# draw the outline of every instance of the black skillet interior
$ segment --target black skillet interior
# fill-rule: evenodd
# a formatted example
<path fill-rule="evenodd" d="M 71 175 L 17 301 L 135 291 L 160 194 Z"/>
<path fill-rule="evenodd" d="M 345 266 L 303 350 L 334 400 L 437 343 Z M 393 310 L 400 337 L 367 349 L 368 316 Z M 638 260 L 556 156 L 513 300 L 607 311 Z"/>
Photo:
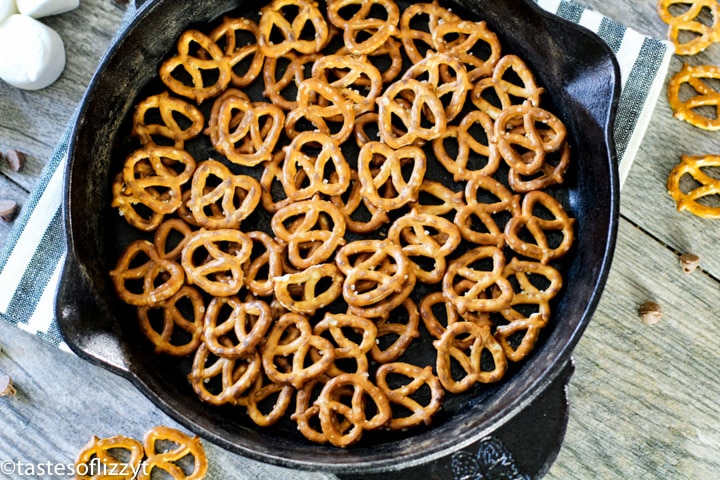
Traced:
<path fill-rule="evenodd" d="M 171 52 L 180 33 L 191 26 L 206 30 L 223 14 L 250 15 L 260 6 L 237 0 L 160 0 L 146 6 L 110 50 L 88 88 L 73 136 L 66 178 L 65 216 L 68 239 L 68 257 L 57 299 L 57 317 L 66 342 L 79 355 L 131 379 L 158 406 L 188 428 L 226 448 L 257 459 L 294 468 L 354 472 L 389 470 L 441 456 L 493 431 L 536 396 L 564 364 L 590 318 L 602 291 L 611 260 L 617 225 L 619 190 L 611 131 L 620 75 L 613 56 L 598 37 L 542 11 L 530 1 L 463 1 L 467 18 L 485 19 L 500 38 L 504 51 L 517 54 L 527 62 L 546 91 L 544 104 L 567 124 L 574 160 L 564 185 L 553 192 L 576 220 L 576 245 L 562 266 L 566 287 L 553 307 L 554 315 L 535 352 L 526 361 L 514 366 L 503 382 L 448 399 L 432 426 L 405 434 L 368 435 L 359 446 L 343 450 L 307 442 L 289 422 L 270 429 L 257 429 L 238 409 L 213 407 L 200 402 L 185 379 L 187 365 L 154 354 L 135 326 L 134 312 L 117 300 L 106 273 L 113 267 L 123 246 L 139 235 L 124 226 L 110 206 L 110 183 L 125 157 L 136 146 L 128 134 L 133 104 L 160 88 L 156 76 L 158 63 Z M 210 156 L 209 146 L 200 144 L 188 148 L 198 159 Z"/>

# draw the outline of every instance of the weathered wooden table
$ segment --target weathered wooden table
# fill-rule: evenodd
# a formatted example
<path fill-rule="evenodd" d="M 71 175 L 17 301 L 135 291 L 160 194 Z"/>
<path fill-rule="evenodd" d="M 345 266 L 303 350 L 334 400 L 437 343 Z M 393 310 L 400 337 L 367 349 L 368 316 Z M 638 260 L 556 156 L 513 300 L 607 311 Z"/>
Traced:
<path fill-rule="evenodd" d="M 615 259 L 602 300 L 574 355 L 575 371 L 569 385 L 570 417 L 563 447 L 547 479 L 720 479 L 720 317 L 720 223 L 677 212 L 666 190 L 667 175 L 683 154 L 720 153 L 719 134 L 703 131 L 673 118 L 663 91 L 644 141 L 622 191 L 621 218 Z M 106 436 L 118 433 L 140 437 L 150 425 L 174 423 L 137 392 L 129 382 L 55 348 L 22 331 L 0 321 L 0 370 L 16 379 L 17 396 L 0 399 L 0 459 L 31 463 L 70 462 L 92 434 Z M 28 154 L 28 162 L 19 174 L 0 165 L 0 197 L 13 199 L 22 205 L 66 127 L 103 52 L 122 19 L 126 8 L 109 0 L 83 0 L 78 10 L 43 20 L 64 36 L 69 62 L 59 82 L 39 92 L 20 91 L 0 82 L 0 152 L 13 147 Z M 664 39 L 666 28 L 655 13 L 655 1 L 615 0 L 581 0 L 577 1 L 648 35 Z M 214 463 L 210 478 L 262 478 L 254 462 L 245 462 L 240 470 L 240 457 L 207 444 Z M 694 64 L 720 64 L 720 44 L 715 44 L 696 57 L 674 57 L 669 74 L 678 71 L 683 62 Z M 655 326 L 641 323 L 637 307 L 646 300 L 656 300 L 665 313 Z M 700 268 L 691 274 L 681 272 L 678 256 L 688 251 L 700 256 Z M 10 227 L 0 222 L 0 243 Z M 301 478 L 306 474 L 287 471 L 286 478 Z"/>

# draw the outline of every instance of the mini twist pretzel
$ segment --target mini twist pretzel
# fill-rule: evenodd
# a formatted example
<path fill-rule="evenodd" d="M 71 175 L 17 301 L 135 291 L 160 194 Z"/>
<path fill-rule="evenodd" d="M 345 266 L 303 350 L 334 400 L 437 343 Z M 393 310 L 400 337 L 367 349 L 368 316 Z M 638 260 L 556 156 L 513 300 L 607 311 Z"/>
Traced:
<path fill-rule="evenodd" d="M 495 246 L 479 246 L 469 251 L 450 263 L 443 279 L 443 292 L 445 296 L 456 308 L 461 315 L 470 312 L 497 311 L 501 310 L 509 304 L 513 294 L 513 288 L 509 281 L 502 275 L 505 268 L 505 258 L 501 249 Z M 492 260 L 492 266 L 490 270 L 479 268 L 473 268 L 474 264 L 487 259 Z M 472 286 L 462 293 L 459 287 L 460 281 L 465 279 L 472 282 Z M 491 298 L 485 298 L 484 293 L 491 287 L 497 287 L 498 295 Z"/>
<path fill-rule="evenodd" d="M 504 274 L 507 278 L 514 277 L 518 284 L 520 291 L 516 291 L 509 306 L 500 312 L 503 318 L 509 323 L 497 326 L 494 335 L 504 350 L 506 358 L 511 361 L 519 361 L 526 357 L 535 346 L 541 329 L 545 327 L 550 317 L 550 308 L 549 301 L 558 293 L 562 286 L 562 276 L 555 268 L 536 262 L 523 261 L 513 258 L 506 267 Z M 529 277 L 537 277 L 542 277 L 542 282 L 548 284 L 538 288 Z M 522 339 L 518 345 L 510 341 L 520 332 L 524 332 Z M 531 314 L 529 308 L 533 306 Z"/>
<path fill-rule="evenodd" d="M 671 78 L 668 84 L 668 100 L 676 118 L 683 120 L 699 128 L 710 131 L 720 130 L 720 91 L 712 86 L 711 82 L 720 79 L 720 67 L 710 65 L 692 66 L 685 63 L 681 70 Z M 697 94 L 685 100 L 681 99 L 681 90 L 684 84 L 689 85 Z M 703 108 L 715 107 L 715 117 L 703 115 Z"/>
<path fill-rule="evenodd" d="M 430 284 L 437 283 L 441 281 L 446 269 L 446 257 L 458 247 L 461 241 L 460 231 L 453 222 L 438 216 L 427 214 L 420 214 L 415 209 L 399 218 L 393 223 L 388 231 L 388 239 L 401 246 L 403 251 L 409 259 L 411 267 L 419 281 Z M 435 263 L 433 269 L 428 271 L 412 259 L 416 257 L 423 257 Z"/>
<path fill-rule="evenodd" d="M 376 385 L 385 392 L 391 404 L 396 404 L 411 413 L 407 416 L 399 417 L 394 416 L 385 427 L 391 430 L 402 430 L 421 424 L 430 425 L 433 416 L 440 410 L 444 396 L 444 390 L 440 382 L 433 373 L 432 367 L 428 366 L 423 368 L 415 365 L 403 362 L 394 362 L 381 365 L 376 372 Z M 392 386 L 387 382 L 390 375 L 404 377 L 409 380 L 399 386 Z M 424 400 L 413 398 L 425 385 L 430 389 L 430 400 Z"/>
<path fill-rule="evenodd" d="M 185 141 L 195 138 L 202 131 L 204 124 L 204 117 L 201 111 L 191 104 L 179 98 L 171 97 L 167 91 L 156 95 L 150 96 L 136 105 L 133 117 L 133 126 L 131 134 L 137 137 L 143 145 L 157 145 L 154 137 L 160 137 L 170 140 L 175 148 L 183 150 Z M 160 121 L 156 123 L 149 123 L 148 112 L 155 112 L 159 113 Z M 184 127 L 180 126 L 175 115 L 179 116 L 190 125 Z"/>
<path fill-rule="evenodd" d="M 416 200 L 420 186 L 424 178 L 427 167 L 426 157 L 421 148 L 414 146 L 401 147 L 397 149 L 390 148 L 381 142 L 369 142 L 362 147 L 358 156 L 358 177 L 362 186 L 362 193 L 369 202 L 382 210 L 389 211 L 398 209 L 410 202 Z M 380 191 L 389 181 L 397 195 L 390 197 L 381 196 Z M 407 181 L 403 175 L 403 166 L 409 161 L 412 166 L 412 170 Z M 371 164 L 378 156 L 384 158 L 383 162 L 377 171 L 373 171 Z"/>
<path fill-rule="evenodd" d="M 259 33 L 258 42 L 261 52 L 267 57 L 275 58 L 293 51 L 306 54 L 320 52 L 325 46 L 329 39 L 329 28 L 322 14 L 319 10 L 316 2 L 308 0 L 274 0 L 269 4 L 261 9 L 261 17 L 259 23 Z M 273 35 L 274 30 L 279 31 L 283 38 L 280 42 L 275 42 Z M 305 35 L 308 25 L 314 31 L 314 35 Z M 286 17 L 293 9 L 297 12 L 293 18 Z"/>
<path fill-rule="evenodd" d="M 413 144 L 416 140 L 432 140 L 440 136 L 447 126 L 447 119 L 444 107 L 442 103 L 435 93 L 432 86 L 412 78 L 403 78 L 391 84 L 377 101 L 378 105 L 380 136 L 383 142 L 393 149 Z M 392 117 L 397 117 L 403 128 L 403 133 L 399 135 Z M 401 99 L 412 99 L 409 108 Z M 430 123 L 425 127 L 426 120 Z"/>
<path fill-rule="evenodd" d="M 233 359 L 215 356 L 204 343 L 201 343 L 194 357 L 191 371 L 187 377 L 195 392 L 202 401 L 214 405 L 234 404 L 239 397 L 254 384 L 256 378 L 262 373 L 262 362 L 260 354 L 256 352 L 244 358 Z"/>
<path fill-rule="evenodd" d="M 441 291 L 437 291 L 429 294 L 422 298 L 419 308 L 421 318 L 429 334 L 436 339 L 440 339 L 446 330 L 447 327 L 455 323 L 465 321 L 470 321 L 482 325 L 492 326 L 492 322 L 487 312 L 479 312 L 467 313 L 463 316 L 460 316 L 453 304 L 447 301 Z M 460 291 L 469 289 L 474 283 L 470 281 L 460 282 L 458 290 Z M 460 348 L 466 348 L 470 346 L 472 342 L 458 339 L 456 345 Z M 435 311 L 435 307 L 440 305 L 444 311 L 444 315 L 439 318 Z"/>
<path fill-rule="evenodd" d="M 283 249 L 274 239 L 264 232 L 258 231 L 247 232 L 247 236 L 253 241 L 253 246 L 258 245 L 262 246 L 259 253 L 253 248 L 250 259 L 247 263 L 244 270 L 245 282 L 246 287 L 255 295 L 260 296 L 269 296 L 273 294 L 274 288 L 274 279 L 282 275 L 283 270 L 282 261 Z M 267 272 L 262 279 L 261 276 L 266 269 Z"/>
<path fill-rule="evenodd" d="M 89 480 L 110 478 L 120 480 L 134 480 L 136 472 L 140 472 L 144 454 L 143 444 L 133 438 L 121 435 L 117 435 L 101 439 L 95 435 L 78 454 L 74 464 L 77 480 Z M 108 476 L 106 472 L 119 471 L 125 474 Z"/>
<path fill-rule="evenodd" d="M 208 130 L 215 149 L 233 163 L 245 166 L 254 166 L 271 159 L 273 151 L 283 130 L 285 115 L 281 107 L 265 102 L 252 102 L 243 95 L 237 95 L 232 94 L 218 97 L 219 106 L 213 113 L 218 112 L 212 116 Z"/>
<path fill-rule="evenodd" d="M 342 287 L 343 277 L 335 265 L 330 263 L 311 266 L 298 272 L 285 274 L 274 279 L 274 290 L 275 296 L 282 306 L 291 311 L 309 315 L 313 315 L 318 309 L 323 308 L 335 301 L 342 294 Z M 330 283 L 323 292 L 318 290 L 329 279 Z"/>
<path fill-rule="evenodd" d="M 300 314 L 291 312 L 281 316 L 276 322 L 267 337 L 262 349 L 262 359 L 264 368 L 267 375 L 273 381 L 286 385 L 291 385 L 298 389 L 302 388 L 305 383 L 325 373 L 335 360 L 335 353 L 331 342 L 323 337 L 313 334 L 311 326 L 307 318 Z M 291 368 L 288 372 L 283 371 L 277 366 L 277 357 L 292 357 Z M 312 361 L 310 357 L 310 349 L 315 349 L 321 352 L 320 359 Z M 298 335 L 288 341 L 286 337 L 289 331 L 297 331 Z"/>
<path fill-rule="evenodd" d="M 177 55 L 163 62 L 159 70 L 160 79 L 170 90 L 177 94 L 194 100 L 199 104 L 208 99 L 216 96 L 225 90 L 231 81 L 232 71 L 229 59 L 213 40 L 198 30 L 190 30 L 183 32 L 178 41 Z M 190 77 L 191 84 L 189 85 L 180 80 L 174 74 L 177 69 Z M 206 77 L 205 72 L 216 72 L 213 83 L 205 85 Z"/>
<path fill-rule="evenodd" d="M 522 59 L 514 55 L 503 55 L 495 66 L 491 77 L 482 78 L 476 82 L 471 95 L 472 101 L 478 109 L 488 114 L 491 118 L 496 119 L 504 109 L 521 102 L 527 102 L 536 107 L 540 105 L 540 98 L 545 89 L 538 87 L 533 74 Z M 491 101 L 485 98 L 485 91 L 492 89 L 497 100 Z M 520 80 L 520 84 L 516 83 L 515 77 Z M 499 101 L 499 106 L 494 102 Z"/>
<path fill-rule="evenodd" d="M 122 171 L 116 175 L 112 185 L 112 191 L 113 199 L 111 203 L 112 207 L 117 208 L 120 215 L 130 225 L 140 230 L 148 232 L 152 231 L 158 228 L 165 218 L 165 214 L 155 212 L 139 200 L 126 185 L 123 179 Z M 151 198 L 161 198 L 168 195 L 162 195 L 156 191 L 151 194 Z M 182 202 L 179 208 L 179 210 L 182 206 Z"/>
<path fill-rule="evenodd" d="M 344 97 L 340 89 L 318 78 L 308 78 L 299 85 L 297 97 L 297 106 L 286 115 L 285 132 L 291 139 L 296 137 L 300 133 L 296 128 L 302 119 L 306 120 L 317 130 L 330 136 L 340 144 L 349 138 L 353 131 L 355 117 L 354 102 Z M 339 128 L 335 128 L 335 124 L 339 124 Z"/>
<path fill-rule="evenodd" d="M 398 33 L 397 27 L 400 17 L 399 6 L 393 0 L 333 0 L 328 3 L 327 15 L 330 22 L 338 28 L 343 30 L 344 45 L 353 55 L 362 55 L 372 53 L 386 43 L 388 39 Z M 344 18 L 340 12 L 349 6 L 354 6 L 358 8 L 350 18 Z M 383 9 L 383 14 L 373 17 L 374 7 Z"/>
<path fill-rule="evenodd" d="M 539 107 L 534 107 L 528 104 L 505 108 L 495 121 L 495 132 L 498 148 L 503 158 L 511 168 L 522 175 L 532 175 L 540 170 L 548 153 L 558 151 L 565 143 L 567 131 L 565 125 L 552 113 Z M 523 126 L 520 132 L 510 127 L 520 122 Z M 547 128 L 538 129 L 538 124 L 541 124 Z M 517 145 L 519 149 L 513 146 Z"/>
<path fill-rule="evenodd" d="M 183 150 L 165 146 L 147 146 L 131 153 L 126 159 L 123 168 L 124 196 L 114 198 L 113 207 L 121 201 L 128 201 L 132 203 L 141 203 L 156 213 L 166 214 L 173 213 L 179 206 L 182 201 L 182 185 L 190 179 L 196 166 L 196 162 L 191 155 Z"/>
<path fill-rule="evenodd" d="M 295 412 L 291 415 L 291 419 L 297 423 L 298 429 L 307 439 L 316 443 L 323 444 L 328 442 L 327 438 L 319 424 L 319 406 L 314 403 L 323 387 L 331 377 L 326 375 L 322 375 L 307 382 L 302 389 L 297 390 Z M 337 428 L 344 431 L 350 426 L 346 419 L 345 424 Z"/>
<path fill-rule="evenodd" d="M 221 108 L 226 100 L 231 97 L 238 97 L 244 101 L 249 103 L 251 101 L 246 93 L 236 88 L 228 88 L 214 100 L 210 111 L 210 115 L 207 128 L 202 132 L 210 138 L 211 142 L 216 149 L 215 145 L 219 144 L 220 140 L 220 130 L 218 127 L 219 117 Z M 239 123 L 242 114 L 236 114 L 230 121 L 228 128 L 228 131 Z M 244 152 L 244 146 L 241 146 L 240 150 Z"/>
<path fill-rule="evenodd" d="M 293 395 L 296 390 L 290 385 L 283 385 L 270 381 L 265 374 L 261 372 L 256 381 L 255 385 L 237 400 L 237 404 L 245 407 L 247 411 L 248 415 L 255 424 L 262 427 L 266 427 L 274 425 L 285 415 L 292 400 Z M 269 411 L 266 411 L 265 404 L 274 398 L 274 401 Z"/>
<path fill-rule="evenodd" d="M 459 17 L 445 8 L 440 6 L 437 0 L 427 3 L 415 3 L 408 6 L 402 13 L 399 25 L 400 29 L 399 35 L 403 45 L 405 52 L 413 63 L 418 63 L 424 58 L 427 51 L 436 49 L 433 34 L 440 24 L 462 20 Z M 419 28 L 414 28 L 415 24 Z"/>
<path fill-rule="evenodd" d="M 195 351 L 202 340 L 203 328 L 202 323 L 205 310 L 205 302 L 200 292 L 193 287 L 185 285 L 170 298 L 154 306 L 144 306 L 138 307 L 138 321 L 141 330 L 154 346 L 156 353 L 161 353 L 179 357 L 189 355 Z M 162 328 L 157 331 L 150 317 L 151 311 L 160 309 L 162 313 Z M 182 330 L 190 337 L 176 340 L 176 329 Z M 190 303 L 191 311 L 186 314 L 184 309 L 179 308 L 177 304 Z"/>
<path fill-rule="evenodd" d="M 408 284 L 414 285 L 415 277 L 412 273 L 409 261 L 399 246 L 387 240 L 359 240 L 349 243 L 337 251 L 335 259 L 337 266 L 346 275 L 343 285 L 343 296 L 348 304 L 360 308 L 375 304 L 396 293 L 406 290 Z M 393 268 L 380 268 L 385 261 L 390 261 Z M 363 283 L 370 283 L 371 287 L 363 290 Z M 399 298 L 396 304 L 392 308 L 400 304 L 406 298 Z"/>
<path fill-rule="evenodd" d="M 237 294 L 244 285 L 244 275 L 243 266 L 249 259 L 252 249 L 252 241 L 243 233 L 238 230 L 230 229 L 209 230 L 201 229 L 191 235 L 181 257 L 181 263 L 186 274 L 188 282 L 196 285 L 203 290 L 213 296 L 228 296 Z"/>
<path fill-rule="evenodd" d="M 365 54 L 369 62 L 373 64 L 381 73 L 382 83 L 390 83 L 395 80 L 402 70 L 402 62 L 401 43 L 395 38 L 389 37 L 383 45 L 369 53 Z M 346 55 L 351 54 L 347 47 L 341 46 L 335 53 L 339 55 Z M 357 83 L 361 85 L 364 80 L 361 76 Z"/>
<path fill-rule="evenodd" d="M 262 188 L 261 201 L 263 208 L 269 213 L 274 214 L 280 209 L 290 204 L 291 200 L 286 196 L 282 181 L 283 164 L 286 153 L 284 148 L 278 150 L 274 155 L 271 161 L 265 163 L 261 174 L 260 183 Z"/>
<path fill-rule="evenodd" d="M 461 20 L 439 23 L 431 33 L 433 42 L 438 52 L 443 53 L 449 53 L 453 55 L 466 65 L 469 82 L 474 83 L 479 79 L 491 75 L 495 66 L 501 57 L 501 46 L 496 34 L 488 29 L 485 22 L 473 22 Z M 489 47 L 490 53 L 483 59 L 471 53 L 477 49 L 478 44 Z M 449 43 L 445 39 L 450 36 L 456 36 L 462 39 Z"/>
<path fill-rule="evenodd" d="M 505 244 L 504 225 L 498 225 L 499 217 L 503 214 L 508 214 L 512 217 L 519 216 L 521 211 L 520 204 L 520 197 L 511 193 L 503 184 L 489 176 L 477 175 L 466 184 L 466 206 L 460 209 L 455 217 L 455 223 L 459 228 L 463 238 L 476 244 L 483 245 L 494 245 L 502 248 Z M 480 220 L 482 227 L 478 229 L 474 228 L 474 219 Z M 482 200 L 477 199 L 482 196 Z"/>
<path fill-rule="evenodd" d="M 339 89 L 344 96 L 352 101 L 356 116 L 374 109 L 376 99 L 380 95 L 383 86 L 382 77 L 378 69 L 368 61 L 365 56 L 341 55 L 335 54 L 322 57 L 315 62 L 312 69 L 312 76 L 326 82 Z M 367 86 L 367 91 L 364 95 L 360 91 Z M 337 79 L 333 80 L 334 77 L 338 76 L 338 72 L 342 72 Z"/>
<path fill-rule="evenodd" d="M 273 321 L 271 309 L 267 303 L 261 300 L 243 302 L 235 296 L 229 297 L 214 297 L 208 306 L 204 319 L 203 334 L 203 340 L 208 349 L 214 354 L 221 357 L 233 359 L 246 357 L 254 353 L 256 349 L 263 340 Z"/>
<path fill-rule="evenodd" d="M 277 238 L 287 245 L 290 262 L 296 267 L 302 269 L 325 262 L 335 251 L 338 246 L 344 243 L 345 223 L 343 214 L 333 203 L 315 198 L 289 204 L 276 212 L 271 219 L 271 227 Z M 329 229 L 324 228 L 323 223 L 328 220 L 332 223 Z M 285 225 L 291 220 L 299 220 L 289 228 Z"/>
<path fill-rule="evenodd" d="M 570 146 L 568 142 L 565 142 L 558 153 L 558 158 L 556 162 L 545 161 L 538 172 L 531 176 L 523 176 L 513 169 L 509 169 L 507 181 L 510 188 L 514 191 L 520 193 L 526 193 L 535 190 L 542 190 L 550 186 L 561 184 L 564 180 L 564 175 L 570 164 L 571 157 Z"/>
<path fill-rule="evenodd" d="M 119 259 L 115 268 L 109 273 L 119 298 L 126 303 L 137 306 L 154 306 L 172 297 L 181 289 L 185 278 L 185 274 L 181 266 L 172 261 L 162 259 L 151 242 L 141 239 L 133 242 L 128 245 Z"/>
<path fill-rule="evenodd" d="M 694 55 L 701 52 L 711 44 L 720 38 L 720 9 L 716 1 L 710 0 L 659 0 L 656 7 L 658 14 L 663 22 L 669 25 L 668 34 L 668 39 L 675 44 L 675 53 L 679 55 Z M 676 16 L 671 13 L 670 7 L 678 4 L 689 5 L 683 13 Z M 704 9 L 710 10 L 712 17 L 710 25 L 699 19 Z M 680 35 L 690 31 L 691 40 L 683 42 Z"/>
<path fill-rule="evenodd" d="M 507 369 L 507 361 L 502 348 L 492 335 L 489 326 L 481 326 L 472 322 L 458 322 L 447 328 L 442 337 L 433 343 L 437 351 L 436 369 L 439 380 L 448 392 L 455 393 L 461 393 L 468 390 L 477 382 L 490 383 L 500 380 L 504 375 Z M 469 353 L 457 346 L 456 342 L 458 338 L 466 337 L 474 339 L 469 349 Z M 491 370 L 483 370 L 482 351 L 486 351 L 492 356 L 493 365 Z M 453 358 L 462 368 L 463 377 L 459 379 L 454 378 L 451 366 Z"/>
<path fill-rule="evenodd" d="M 720 217 L 720 207 L 712 206 L 701 202 L 704 196 L 712 197 L 720 194 L 720 178 L 714 178 L 703 169 L 720 166 L 720 156 L 714 155 L 691 156 L 682 154 L 680 163 L 675 166 L 668 177 L 667 187 L 669 193 L 676 203 L 678 211 L 687 211 L 700 217 L 716 219 Z M 692 189 L 681 188 L 681 181 L 687 174 L 695 184 Z"/>
<path fill-rule="evenodd" d="M 208 468 L 207 458 L 199 437 L 195 436 L 191 437 L 176 429 L 165 426 L 156 426 L 146 433 L 143 443 L 146 456 L 145 464 L 137 477 L 138 480 L 151 480 L 155 470 L 160 470 L 175 480 L 199 480 L 204 479 Z M 187 458 L 192 458 L 192 471 L 187 471 Z M 166 450 L 162 445 L 170 443 L 175 447 Z"/>
<path fill-rule="evenodd" d="M 354 359 L 356 363 L 355 372 L 345 372 L 334 363 L 325 373 L 332 377 L 345 373 L 368 373 L 369 365 L 367 354 L 375 345 L 378 329 L 373 321 L 356 315 L 326 313 L 322 320 L 314 326 L 313 331 L 315 335 L 322 335 L 328 333 L 334 346 L 336 360 L 347 359 Z M 349 330 L 359 337 L 359 342 L 355 341 L 355 337 L 349 339 L 345 332 Z M 315 358 L 319 353 L 314 351 L 310 353 Z"/>
<path fill-rule="evenodd" d="M 517 253 L 538 260 L 544 264 L 562 256 L 570 250 L 574 237 L 574 219 L 570 218 L 558 200 L 547 193 L 542 191 L 534 191 L 526 194 L 522 201 L 521 214 L 509 220 L 505 227 L 505 238 L 508 246 Z M 539 217 L 534 214 L 537 206 L 548 213 L 554 218 Z M 550 232 L 560 233 L 561 239 L 557 243 L 547 238 Z M 521 233 L 525 230 L 532 236 L 534 243 L 523 240 Z"/>
<path fill-rule="evenodd" d="M 407 297 L 399 306 L 384 309 L 385 316 L 377 320 L 377 340 L 370 352 L 371 356 L 374 361 L 382 364 L 392 362 L 401 357 L 415 340 L 420 337 L 419 327 L 420 319 L 418 308 L 414 301 Z M 404 308 L 405 315 L 397 314 L 397 308 Z"/>
<path fill-rule="evenodd" d="M 464 193 L 460 191 L 456 192 L 440 182 L 424 179 L 420 186 L 417 201 L 412 205 L 419 213 L 443 216 L 449 213 L 459 211 L 465 204 L 464 197 Z"/>
<path fill-rule="evenodd" d="M 286 155 L 283 165 L 282 185 L 288 198 L 294 201 L 311 198 L 316 194 L 331 195 L 340 195 L 348 188 L 350 181 L 350 168 L 337 142 L 328 135 L 320 132 L 302 132 L 294 139 L 286 150 Z M 298 189 L 298 166 L 306 180 L 302 182 L 302 186 Z M 328 178 L 330 172 L 336 174 Z M 306 149 L 313 150 L 307 153 Z"/>
<path fill-rule="evenodd" d="M 443 134 L 432 142 L 433 151 L 437 159 L 453 177 L 456 182 L 471 180 L 475 175 L 492 175 L 497 171 L 502 157 L 497 148 L 494 131 L 494 122 L 486 113 L 479 110 L 473 110 L 466 115 L 457 126 L 449 126 Z M 469 167 L 472 152 L 486 159 L 486 163 L 480 168 L 474 169 Z M 457 152 L 454 159 L 448 152 L 445 146 L 446 139 L 455 137 L 457 141 Z M 476 126 L 482 129 L 485 136 L 485 140 L 474 137 L 472 132 Z"/>
<path fill-rule="evenodd" d="M 342 374 L 331 379 L 324 386 L 316 403 L 319 407 L 319 414 L 322 430 L 330 443 L 338 447 L 345 448 L 358 441 L 364 431 L 377 429 L 382 427 L 391 419 L 392 411 L 388 398 L 383 391 L 364 376 L 359 374 Z M 346 419 L 350 424 L 346 430 L 337 428 L 344 423 L 339 419 Z M 343 397 L 348 396 L 347 388 L 351 389 L 349 404 L 343 401 Z M 374 416 L 367 418 L 367 411 L 372 411 Z"/>
<path fill-rule="evenodd" d="M 179 259 L 190 235 L 193 230 L 190 225 L 180 218 L 171 218 L 161 223 L 155 232 L 153 242 L 160 258 L 167 260 L 174 261 Z"/>
<path fill-rule="evenodd" d="M 259 35 L 259 26 L 253 21 L 246 18 L 235 18 L 225 17 L 220 25 L 208 35 L 223 51 L 228 60 L 231 70 L 231 84 L 237 88 L 247 87 L 258 77 L 262 70 L 264 57 L 257 43 L 257 39 Z M 244 71 L 239 72 L 234 69 L 238 66 L 243 66 Z M 246 39 L 246 43 L 241 41 Z"/>
<path fill-rule="evenodd" d="M 358 177 L 357 170 L 351 169 L 350 174 L 350 182 L 349 187 L 343 195 L 334 195 L 330 197 L 331 202 L 336 205 L 344 215 L 347 229 L 355 233 L 368 233 L 376 231 L 383 225 L 389 222 L 389 217 L 386 211 L 376 206 L 369 202 L 362 192 L 362 185 Z M 365 218 L 362 217 L 356 220 L 354 216 L 355 212 L 363 212 L 364 209 L 369 215 Z M 335 174 L 331 174 L 331 181 L 335 181 Z"/>
<path fill-rule="evenodd" d="M 290 52 L 277 58 L 266 58 L 263 69 L 263 76 L 264 86 L 263 95 L 276 105 L 286 111 L 290 111 L 297 107 L 297 88 L 306 78 L 306 72 L 321 56 L 317 54 L 300 55 Z"/>
<path fill-rule="evenodd" d="M 446 120 L 451 121 L 460 113 L 464 106 L 467 94 L 472 88 L 465 66 L 456 56 L 445 53 L 437 53 L 429 52 L 422 61 L 416 63 L 405 72 L 402 79 L 416 79 L 421 78 L 431 87 L 435 96 L 442 101 L 447 95 L 450 99 L 442 103 L 446 104 L 444 109 Z"/>
<path fill-rule="evenodd" d="M 210 159 L 201 163 L 193 175 L 191 190 L 191 196 L 186 205 L 199 226 L 211 229 L 218 229 L 239 228 L 242 221 L 253 213 L 260 200 L 262 188 L 259 182 L 249 175 L 234 175 L 223 163 Z M 219 214 L 214 214 L 212 206 L 218 206 Z M 211 182 L 220 180 L 219 184 L 211 187 Z"/>

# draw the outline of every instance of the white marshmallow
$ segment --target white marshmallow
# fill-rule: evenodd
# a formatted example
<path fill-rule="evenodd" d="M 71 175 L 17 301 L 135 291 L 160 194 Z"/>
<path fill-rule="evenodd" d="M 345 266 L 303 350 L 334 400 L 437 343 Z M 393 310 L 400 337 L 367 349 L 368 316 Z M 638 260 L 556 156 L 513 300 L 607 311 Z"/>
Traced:
<path fill-rule="evenodd" d="M 47 16 L 60 14 L 74 9 L 79 6 L 79 0 L 15 0 L 19 13 L 30 16 L 37 19 Z"/>
<path fill-rule="evenodd" d="M 0 0 L 0 23 L 11 15 L 18 13 L 16 6 L 15 0 Z"/>
<path fill-rule="evenodd" d="M 0 78 L 10 84 L 21 89 L 36 90 L 47 87 L 58 79 L 64 68 L 66 59 L 64 43 L 59 35 L 54 30 L 31 17 L 19 14 L 13 14 L 0 24 Z"/>

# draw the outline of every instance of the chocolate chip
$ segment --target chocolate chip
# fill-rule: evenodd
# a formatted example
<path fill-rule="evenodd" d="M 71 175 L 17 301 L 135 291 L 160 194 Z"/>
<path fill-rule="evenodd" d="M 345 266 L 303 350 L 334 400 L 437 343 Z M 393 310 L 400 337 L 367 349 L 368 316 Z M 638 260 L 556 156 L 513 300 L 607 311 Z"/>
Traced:
<path fill-rule="evenodd" d="M 0 201 L 0 218 L 2 221 L 9 222 L 13 221 L 18 211 L 18 206 L 16 202 L 8 199 L 4 199 Z"/>
<path fill-rule="evenodd" d="M 638 312 L 641 318 L 642 322 L 646 324 L 651 325 L 655 324 L 659 322 L 662 316 L 662 310 L 661 306 L 657 303 L 653 301 L 646 301 L 639 307 Z"/>
<path fill-rule="evenodd" d="M 691 253 L 685 253 L 680 256 L 679 260 L 684 273 L 689 274 L 696 270 L 699 265 L 699 260 L 700 262 L 699 256 Z"/>
<path fill-rule="evenodd" d="M 12 396 L 16 393 L 16 389 L 13 384 L 10 376 L 6 375 L 0 375 L 0 397 L 8 396 Z"/>
<path fill-rule="evenodd" d="M 26 159 L 26 155 L 18 150 L 13 149 L 9 149 L 5 155 L 7 162 L 12 171 L 16 172 L 20 171 L 23 167 L 25 163 Z"/>

